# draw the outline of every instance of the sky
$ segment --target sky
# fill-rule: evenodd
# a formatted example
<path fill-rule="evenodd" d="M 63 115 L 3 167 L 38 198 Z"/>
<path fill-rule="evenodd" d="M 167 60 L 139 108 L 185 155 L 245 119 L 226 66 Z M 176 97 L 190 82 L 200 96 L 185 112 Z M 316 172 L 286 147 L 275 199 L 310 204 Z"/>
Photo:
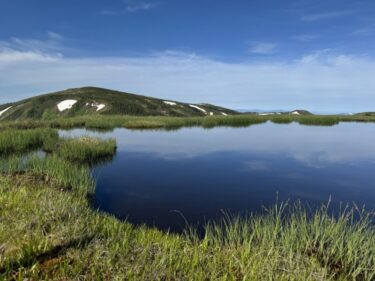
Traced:
<path fill-rule="evenodd" d="M 2 0 L 0 4 L 0 104 L 14 101 L 39 94 L 75 87 L 96 86 L 168 99 L 195 103 L 206 102 L 237 109 L 284 110 L 305 109 L 318 113 L 337 113 L 367 111 L 375 111 L 375 0 L 267 0 L 257 1 L 245 0 L 63 0 Z"/>

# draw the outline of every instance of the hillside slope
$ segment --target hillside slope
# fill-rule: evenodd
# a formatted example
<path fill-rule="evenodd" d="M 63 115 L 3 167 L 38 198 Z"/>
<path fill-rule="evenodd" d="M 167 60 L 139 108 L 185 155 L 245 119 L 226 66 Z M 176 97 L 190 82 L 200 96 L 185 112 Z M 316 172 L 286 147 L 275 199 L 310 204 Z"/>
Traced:
<path fill-rule="evenodd" d="M 154 116 L 197 116 L 220 115 L 236 114 L 237 112 L 232 110 L 208 104 L 192 104 L 160 99 L 105 89 L 92 87 L 85 87 L 81 88 L 75 88 L 53 93 L 38 96 L 12 103 L 0 105 L 0 120 L 12 120 L 29 118 L 36 119 L 46 119 L 60 117 L 69 117 L 94 114 L 117 115 Z"/>

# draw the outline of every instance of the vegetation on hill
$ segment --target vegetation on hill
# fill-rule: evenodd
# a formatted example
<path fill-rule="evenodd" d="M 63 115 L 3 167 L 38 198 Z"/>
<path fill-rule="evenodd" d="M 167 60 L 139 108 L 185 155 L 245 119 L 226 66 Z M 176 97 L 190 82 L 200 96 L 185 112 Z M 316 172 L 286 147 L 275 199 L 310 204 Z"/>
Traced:
<path fill-rule="evenodd" d="M 0 106 L 0 112 L 4 111 L 0 116 L 0 120 L 34 119 L 47 120 L 60 117 L 70 117 L 86 115 L 120 115 L 149 116 L 200 116 L 213 115 L 236 114 L 235 111 L 213 105 L 205 104 L 191 104 L 174 101 L 165 100 L 139 95 L 99 88 L 91 87 L 85 87 L 83 88 L 76 88 L 44 95 L 34 97 L 17 102 Z M 73 101 L 73 104 L 68 105 L 64 105 L 64 101 Z"/>

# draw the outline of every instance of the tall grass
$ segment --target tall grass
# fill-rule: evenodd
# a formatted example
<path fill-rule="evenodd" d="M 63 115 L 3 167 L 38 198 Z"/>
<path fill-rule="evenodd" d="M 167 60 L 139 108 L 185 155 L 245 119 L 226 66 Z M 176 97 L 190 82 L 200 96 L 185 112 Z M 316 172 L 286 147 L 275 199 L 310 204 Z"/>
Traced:
<path fill-rule="evenodd" d="M 102 140 L 97 138 L 87 137 L 78 137 L 80 138 L 67 139 L 63 139 L 58 142 L 55 147 L 51 148 L 52 152 L 60 157 L 70 161 L 78 162 L 83 163 L 91 163 L 99 160 L 104 158 L 113 157 L 116 151 L 116 141 L 113 139 L 106 140 Z"/>
<path fill-rule="evenodd" d="M 15 130 L 7 129 L 9 130 L 0 131 L 0 154 L 4 155 L 14 153 L 20 153 L 28 151 L 34 149 L 41 148 L 44 143 L 57 141 L 58 135 L 57 131 L 50 129 L 42 129 L 20 130 Z"/>
<path fill-rule="evenodd" d="M 279 124 L 287 124 L 291 123 L 296 119 L 289 115 L 275 115 L 273 116 L 272 116 L 270 120 L 271 120 L 271 122 Z"/>
<path fill-rule="evenodd" d="M 89 167 L 86 165 L 78 165 L 55 155 L 49 155 L 42 157 L 32 153 L 24 156 L 16 155 L 6 156 L 0 158 L 0 173 L 4 175 L 9 175 L 22 174 L 27 175 L 30 179 L 40 180 L 44 183 L 56 186 L 65 190 L 74 190 L 83 193 L 93 193 L 95 184 L 91 176 Z"/>
<path fill-rule="evenodd" d="M 307 116 L 302 116 L 297 119 L 298 123 L 302 124 L 303 125 L 313 125 L 330 126 L 334 125 L 339 124 L 340 120 L 341 119 L 337 116 L 313 116 L 305 117 Z"/>
<path fill-rule="evenodd" d="M 262 116 L 251 114 L 237 114 L 239 115 L 217 116 L 195 117 L 146 116 L 126 116 L 116 115 L 112 116 L 102 115 L 95 115 L 65 118 L 60 118 L 40 121 L 34 120 L 23 120 L 11 122 L 3 121 L 0 122 L 0 129 L 8 129 L 15 128 L 19 129 L 36 128 L 57 128 L 66 129 L 82 127 L 93 129 L 106 130 L 111 130 L 122 127 L 130 129 L 153 129 L 157 128 L 174 129 L 185 127 L 197 126 L 209 128 L 217 126 L 228 126 L 237 127 L 248 126 L 268 121 L 276 123 L 286 123 L 297 122 L 303 125 L 324 125 L 329 126 L 337 124 L 340 122 L 375 122 L 375 116 L 357 115 L 349 116 L 327 115 L 303 115 L 299 116 L 293 115 L 274 115 Z"/>

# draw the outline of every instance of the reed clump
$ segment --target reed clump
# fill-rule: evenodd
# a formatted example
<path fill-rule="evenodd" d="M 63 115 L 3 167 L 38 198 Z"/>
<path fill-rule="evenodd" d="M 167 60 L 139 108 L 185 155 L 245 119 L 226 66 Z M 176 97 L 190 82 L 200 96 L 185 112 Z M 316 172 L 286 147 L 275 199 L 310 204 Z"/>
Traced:
<path fill-rule="evenodd" d="M 53 143 L 58 139 L 58 135 L 57 131 L 50 129 L 38 129 L 20 130 L 8 129 L 6 130 L 0 131 L 0 154 L 5 155 L 15 153 L 21 153 L 40 148 L 46 143 Z"/>
<path fill-rule="evenodd" d="M 313 125 L 328 126 L 332 126 L 340 123 L 340 118 L 337 116 L 310 116 L 308 117 L 302 116 L 297 119 L 297 120 L 299 124 L 306 125 Z"/>
<path fill-rule="evenodd" d="M 272 122 L 278 124 L 289 124 L 291 123 L 296 119 L 289 115 L 278 115 L 276 116 L 272 116 L 270 120 Z"/>
<path fill-rule="evenodd" d="M 107 139 L 105 140 L 97 138 L 87 137 L 78 137 L 80 138 L 62 139 L 51 149 L 53 153 L 62 158 L 70 161 L 84 163 L 91 163 L 99 160 L 104 158 L 113 157 L 116 152 L 116 141 L 113 139 Z"/>

